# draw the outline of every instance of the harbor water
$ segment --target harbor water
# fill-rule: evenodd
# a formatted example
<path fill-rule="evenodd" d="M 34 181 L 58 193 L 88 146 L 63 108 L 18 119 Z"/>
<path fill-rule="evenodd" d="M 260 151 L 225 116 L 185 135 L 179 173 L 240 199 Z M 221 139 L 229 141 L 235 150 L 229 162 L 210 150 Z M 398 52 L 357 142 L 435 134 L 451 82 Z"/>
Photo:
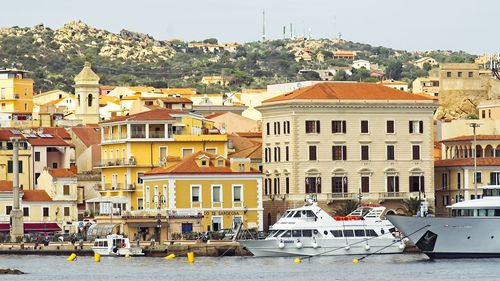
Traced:
<path fill-rule="evenodd" d="M 317 257 L 309 260 L 304 258 L 301 263 L 294 262 L 294 258 L 225 257 L 221 258 L 205 257 L 197 257 L 194 264 L 189 264 L 186 257 L 182 257 L 171 260 L 160 258 L 136 257 L 126 258 L 102 257 L 100 263 L 95 263 L 93 257 L 78 257 L 77 261 L 67 262 L 65 256 L 36 256 L 4 255 L 0 256 L 0 268 L 17 268 L 27 274 L 21 275 L 5 275 L 0 277 L 1 280 L 86 280 L 194 280 L 198 281 L 207 280 L 213 281 L 236 280 L 295 280 L 299 281 L 316 280 L 435 280 L 498 280 L 500 274 L 499 259 L 429 260 L 426 256 L 419 254 L 400 254 L 396 255 L 387 255 L 371 256 L 358 263 L 353 263 L 353 257 L 349 256 L 333 257 Z"/>

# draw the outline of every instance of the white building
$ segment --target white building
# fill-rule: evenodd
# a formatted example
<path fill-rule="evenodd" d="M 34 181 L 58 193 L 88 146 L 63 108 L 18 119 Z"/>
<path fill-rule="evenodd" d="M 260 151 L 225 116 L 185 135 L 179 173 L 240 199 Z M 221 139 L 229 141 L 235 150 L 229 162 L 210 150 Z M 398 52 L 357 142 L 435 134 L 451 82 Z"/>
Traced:
<path fill-rule="evenodd" d="M 361 60 L 357 60 L 353 61 L 352 66 L 352 68 L 357 69 L 364 68 L 368 70 L 370 70 L 371 65 L 369 61 L 359 59 Z"/>

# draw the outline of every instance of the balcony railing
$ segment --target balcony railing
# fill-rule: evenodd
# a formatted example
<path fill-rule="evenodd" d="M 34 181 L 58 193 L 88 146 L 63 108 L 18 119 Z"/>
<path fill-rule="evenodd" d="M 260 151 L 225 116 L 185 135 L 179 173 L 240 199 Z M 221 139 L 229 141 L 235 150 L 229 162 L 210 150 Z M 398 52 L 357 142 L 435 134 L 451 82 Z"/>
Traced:
<path fill-rule="evenodd" d="M 411 193 L 405 192 L 382 192 L 384 193 L 380 193 L 379 196 L 380 198 L 389 199 L 401 199 L 408 198 L 410 194 Z"/>
<path fill-rule="evenodd" d="M 165 133 L 164 131 L 161 131 L 157 132 L 149 132 L 149 138 L 165 138 Z"/>
<path fill-rule="evenodd" d="M 116 183 L 107 183 L 103 186 L 105 187 L 104 189 L 100 189 L 101 191 L 120 190 L 127 191 L 131 191 L 135 190 L 135 184 Z"/>
<path fill-rule="evenodd" d="M 346 193 L 348 192 L 343 193 L 339 193 L 335 192 L 336 193 L 328 193 L 327 195 L 327 199 L 334 200 L 334 199 L 338 200 L 340 199 L 344 200 L 353 199 L 357 198 L 358 193 Z"/>
<path fill-rule="evenodd" d="M 98 166 L 101 167 L 107 167 L 126 166 L 135 166 L 136 164 L 135 158 L 133 157 L 129 157 L 131 158 L 125 158 L 109 159 L 101 161 Z"/>

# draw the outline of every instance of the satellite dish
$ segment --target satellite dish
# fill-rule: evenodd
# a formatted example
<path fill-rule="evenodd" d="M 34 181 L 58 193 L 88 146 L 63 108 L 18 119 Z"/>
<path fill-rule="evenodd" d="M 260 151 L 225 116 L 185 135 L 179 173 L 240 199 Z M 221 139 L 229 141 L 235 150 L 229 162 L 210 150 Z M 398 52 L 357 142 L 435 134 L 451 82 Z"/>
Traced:
<path fill-rule="evenodd" d="M 223 127 L 221 130 L 220 128 L 220 133 L 223 134 L 227 133 L 226 132 L 226 131 Z"/>

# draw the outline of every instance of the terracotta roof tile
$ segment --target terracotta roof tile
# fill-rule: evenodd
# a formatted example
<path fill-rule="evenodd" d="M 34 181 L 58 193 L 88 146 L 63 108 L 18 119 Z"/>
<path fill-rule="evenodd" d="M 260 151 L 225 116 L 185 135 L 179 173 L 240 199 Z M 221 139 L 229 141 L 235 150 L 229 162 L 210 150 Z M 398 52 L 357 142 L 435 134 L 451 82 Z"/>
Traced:
<path fill-rule="evenodd" d="M 261 143 L 251 138 L 242 137 L 234 134 L 230 134 L 232 135 L 228 135 L 228 140 L 230 140 L 231 141 L 236 152 L 239 151 L 240 151 L 249 147 L 253 147 L 254 146 L 258 143 Z"/>
<path fill-rule="evenodd" d="M 166 109 L 162 108 L 163 109 L 157 109 L 139 113 L 127 116 L 121 116 L 108 120 L 100 122 L 102 123 L 107 123 L 121 121 L 139 121 L 168 120 L 175 120 L 175 118 L 171 116 L 171 114 L 182 113 L 184 112 L 177 110 Z"/>
<path fill-rule="evenodd" d="M 262 132 L 235 132 L 235 134 L 241 137 L 250 138 L 262 138 Z"/>
<path fill-rule="evenodd" d="M 316 84 L 296 90 L 290 93 L 272 98 L 264 101 L 264 103 L 279 101 L 294 100 L 298 99 L 307 100 L 313 100 L 317 99 L 322 100 L 427 100 L 431 101 L 433 98 L 416 95 L 384 86 L 379 84 L 365 83 L 333 82 L 325 82 Z"/>
<path fill-rule="evenodd" d="M 53 177 L 59 178 L 60 177 L 76 177 L 76 174 L 75 174 L 71 171 L 68 169 L 64 169 L 60 168 L 58 169 L 50 169 L 48 170 L 50 175 Z"/>
<path fill-rule="evenodd" d="M 460 136 L 440 141 L 443 142 L 450 142 L 469 141 L 473 141 L 474 137 L 473 135 L 466 135 L 464 136 Z M 476 140 L 500 140 L 500 135 L 477 135 L 476 138 Z"/>
<path fill-rule="evenodd" d="M 75 135 L 82 141 L 85 146 L 89 147 L 93 145 L 100 144 L 101 142 L 101 132 L 100 128 L 96 127 L 72 127 L 72 130 Z"/>
<path fill-rule="evenodd" d="M 449 159 L 435 160 L 434 165 L 436 167 L 446 167 L 467 166 L 474 166 L 474 158 L 466 158 L 464 159 Z M 477 166 L 500 166 L 500 158 L 492 157 L 488 157 L 484 158 L 481 157 L 477 158 Z"/>
<path fill-rule="evenodd" d="M 262 158 L 262 145 L 263 144 L 259 143 L 255 145 L 236 152 L 229 155 L 230 158 L 248 158 L 257 160 L 261 160 Z"/>
<path fill-rule="evenodd" d="M 44 127 L 43 129 L 43 133 L 45 134 L 49 134 L 54 135 L 66 140 L 71 140 L 71 136 L 65 128 L 61 127 Z M 38 128 L 32 128 L 35 130 Z"/>
<path fill-rule="evenodd" d="M 0 180 L 0 191 L 12 191 L 13 185 L 12 181 L 2 180 Z"/>
<path fill-rule="evenodd" d="M 210 119 L 226 114 L 228 112 L 216 112 L 211 114 L 210 114 L 205 117 L 205 118 Z"/>
<path fill-rule="evenodd" d="M 52 200 L 45 190 L 24 190 L 22 199 L 23 201 L 34 202 L 51 202 Z"/>
<path fill-rule="evenodd" d="M 33 146 L 71 146 L 61 138 L 55 135 L 51 137 L 44 138 L 40 137 L 31 138 L 26 138 L 29 143 Z"/>

